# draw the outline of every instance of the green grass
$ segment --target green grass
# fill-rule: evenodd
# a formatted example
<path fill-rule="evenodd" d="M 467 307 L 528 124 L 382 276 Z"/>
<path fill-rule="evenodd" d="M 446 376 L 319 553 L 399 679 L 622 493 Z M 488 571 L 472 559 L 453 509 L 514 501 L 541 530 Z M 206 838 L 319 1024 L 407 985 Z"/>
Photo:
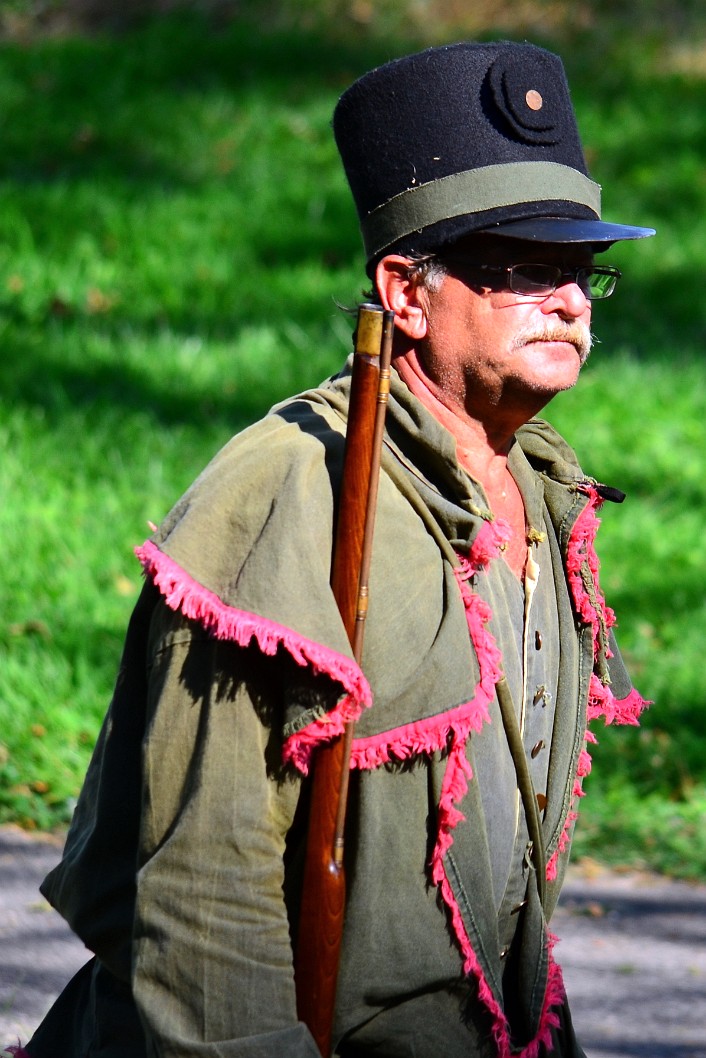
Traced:
<path fill-rule="evenodd" d="M 402 38 L 388 11 L 386 24 L 303 29 L 304 19 L 258 31 L 238 18 L 215 27 L 195 18 L 173 17 L 147 22 L 125 34 L 47 38 L 0 45 L 0 443 L 2 450 L 0 625 L 0 818 L 42 828 L 66 824 L 111 690 L 125 627 L 141 578 L 132 552 L 219 446 L 274 401 L 334 371 L 349 348 L 349 324 L 334 303 L 355 303 L 365 282 L 354 214 L 331 136 L 330 116 L 338 94 L 359 72 L 425 41 Z M 574 443 L 588 472 L 629 492 L 623 508 L 606 505 L 601 532 L 604 588 L 620 617 L 620 640 L 641 691 L 656 702 L 640 731 L 601 731 L 578 834 L 579 850 L 603 859 L 624 859 L 687 876 L 706 876 L 703 817 L 706 813 L 706 765 L 701 658 L 706 632 L 703 543 L 706 394 L 703 370 L 706 304 L 701 292 L 706 271 L 705 79 L 677 70 L 675 41 L 635 35 L 608 17 L 572 42 L 544 40 L 563 49 L 591 165 L 603 187 L 606 217 L 658 226 L 660 238 L 608 252 L 626 274 L 616 298 L 596 309 L 594 325 L 600 339 L 579 387 L 555 401 L 548 414 Z"/>

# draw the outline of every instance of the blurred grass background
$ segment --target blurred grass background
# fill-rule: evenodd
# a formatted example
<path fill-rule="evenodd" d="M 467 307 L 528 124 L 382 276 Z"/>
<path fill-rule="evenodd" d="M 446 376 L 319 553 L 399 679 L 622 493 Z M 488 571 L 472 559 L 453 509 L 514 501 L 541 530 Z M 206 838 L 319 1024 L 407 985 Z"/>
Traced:
<path fill-rule="evenodd" d="M 0 11 L 0 440 L 2 451 L 0 626 L 0 819 L 39 829 L 66 825 L 110 693 L 126 623 L 141 581 L 132 551 L 227 438 L 278 399 L 335 371 L 350 346 L 350 326 L 335 304 L 356 302 L 365 283 L 357 225 L 330 131 L 330 115 L 340 92 L 365 69 L 421 46 L 463 38 L 529 38 L 563 54 L 593 176 L 604 186 L 604 217 L 658 227 L 656 240 L 613 248 L 605 257 L 626 273 L 616 296 L 593 312 L 598 344 L 578 389 L 557 399 L 546 412 L 576 447 L 588 473 L 629 493 L 624 507 L 606 506 L 601 534 L 604 590 L 618 614 L 620 640 L 639 690 L 655 702 L 640 730 L 601 731 L 578 830 L 577 851 L 607 862 L 651 867 L 684 877 L 706 877 L 706 734 L 702 669 L 706 629 L 704 544 L 706 416 L 703 352 L 706 335 L 706 19 L 696 2 L 535 0 L 468 4 L 438 0 L 219 0 L 181 4 L 127 0 L 5 0 Z"/>

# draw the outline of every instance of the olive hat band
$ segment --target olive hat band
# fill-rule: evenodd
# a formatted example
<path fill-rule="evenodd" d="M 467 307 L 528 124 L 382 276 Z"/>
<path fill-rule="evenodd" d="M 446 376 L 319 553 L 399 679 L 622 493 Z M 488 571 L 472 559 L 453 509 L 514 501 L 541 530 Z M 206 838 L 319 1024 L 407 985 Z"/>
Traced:
<path fill-rule="evenodd" d="M 513 162 L 492 165 L 452 174 L 405 190 L 374 209 L 360 224 L 366 252 L 369 260 L 399 239 L 443 220 L 531 202 L 565 200 L 588 206 L 600 220 L 600 186 L 572 167 L 553 162 Z"/>

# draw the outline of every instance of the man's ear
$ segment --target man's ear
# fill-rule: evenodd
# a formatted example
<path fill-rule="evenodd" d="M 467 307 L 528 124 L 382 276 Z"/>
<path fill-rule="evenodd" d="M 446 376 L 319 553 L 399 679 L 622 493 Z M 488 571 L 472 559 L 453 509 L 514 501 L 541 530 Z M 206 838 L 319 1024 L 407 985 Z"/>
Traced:
<path fill-rule="evenodd" d="M 382 258 L 377 266 L 375 275 L 378 292 L 384 308 L 395 312 L 395 327 L 413 341 L 424 338 L 427 331 L 427 305 L 426 292 L 415 276 L 410 276 L 409 272 L 410 262 L 408 258 L 396 255 L 389 255 Z"/>

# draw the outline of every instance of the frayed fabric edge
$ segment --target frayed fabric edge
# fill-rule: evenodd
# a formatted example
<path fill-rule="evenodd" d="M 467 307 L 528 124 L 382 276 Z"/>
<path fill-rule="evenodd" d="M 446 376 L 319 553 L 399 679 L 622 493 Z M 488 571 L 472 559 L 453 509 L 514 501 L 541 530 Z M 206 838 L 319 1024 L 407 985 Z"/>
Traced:
<path fill-rule="evenodd" d="M 465 740 L 472 731 L 480 731 L 484 723 L 490 722 L 486 697 L 479 693 L 474 699 L 441 715 L 418 721 L 380 734 L 352 740 L 351 767 L 363 770 L 370 770 L 393 761 L 403 761 L 421 754 L 434 752 L 446 748 L 451 732 Z"/>
<path fill-rule="evenodd" d="M 599 562 L 594 543 L 600 523 L 597 512 L 603 502 L 599 493 L 593 486 L 585 489 L 589 502 L 575 524 L 567 548 L 567 565 L 568 579 L 577 612 L 592 629 L 594 658 L 597 662 L 601 643 L 600 631 L 602 626 L 607 632 L 616 622 L 614 611 L 606 604 L 599 582 Z M 614 724 L 638 726 L 641 712 L 652 703 L 644 698 L 633 688 L 625 698 L 617 699 L 608 684 L 594 671 L 590 677 L 587 711 L 587 724 L 602 716 L 607 725 Z M 547 881 L 554 881 L 557 876 L 559 858 L 569 847 L 571 830 L 578 817 L 577 803 L 584 796 L 583 781 L 591 771 L 592 761 L 588 748 L 584 748 L 580 755 L 570 808 L 555 851 L 547 863 Z M 582 576 L 582 567 L 586 563 L 595 588 L 595 598 L 591 597 Z M 596 744 L 597 738 L 587 726 L 585 737 L 586 744 Z"/>
<path fill-rule="evenodd" d="M 198 582 L 154 543 L 149 541 L 134 550 L 145 571 L 164 597 L 166 605 L 198 623 L 217 638 L 247 647 L 254 639 L 264 654 L 273 656 L 281 645 L 298 665 L 310 667 L 315 673 L 325 675 L 342 686 L 345 693 L 334 709 L 288 739 L 284 748 L 284 759 L 291 762 L 303 774 L 307 773 L 311 754 L 316 744 L 333 738 L 342 732 L 347 722 L 357 720 L 363 709 L 371 706 L 372 698 L 369 684 L 355 661 L 297 633 L 292 629 L 255 614 L 228 605 L 217 595 Z"/>
<path fill-rule="evenodd" d="M 464 727 L 451 729 L 447 765 L 440 795 L 437 840 L 431 859 L 431 877 L 438 888 L 448 911 L 452 928 L 462 955 L 464 973 L 476 979 L 479 999 L 489 1012 L 493 1020 L 492 1035 L 498 1058 L 508 1058 L 514 1054 L 507 1019 L 486 978 L 466 930 L 463 918 L 446 871 L 444 859 L 453 842 L 453 830 L 464 817 L 457 805 L 465 795 L 473 774 L 465 752 L 465 742 L 471 730 Z M 467 560 L 462 558 L 456 574 L 465 609 L 470 636 L 479 662 L 480 678 L 474 701 L 482 703 L 487 718 L 487 707 L 495 693 L 495 684 L 502 675 L 500 651 L 487 625 L 491 615 L 489 607 L 471 590 L 468 581 L 496 557 L 506 540 L 505 524 L 487 523 L 488 528 L 478 539 Z M 559 1025 L 559 1016 L 551 1009 L 565 1002 L 565 993 L 561 969 L 552 956 L 554 937 L 548 936 L 549 967 L 547 984 L 538 1032 L 535 1037 L 521 1052 L 518 1058 L 538 1058 L 542 1047 L 550 1048 L 552 1028 Z"/>
<path fill-rule="evenodd" d="M 462 951 L 464 972 L 475 977 L 477 981 L 479 999 L 492 1016 L 493 1022 L 491 1033 L 498 1058 L 538 1058 L 542 1048 L 551 1049 L 551 1030 L 559 1026 L 560 1020 L 554 1009 L 565 1002 L 566 997 L 561 968 L 552 958 L 553 938 L 548 936 L 548 949 L 549 959 L 548 978 L 539 1029 L 534 1039 L 520 1052 L 513 1050 L 507 1019 L 488 984 L 474 952 L 450 884 L 443 869 L 438 881 L 441 894 L 449 910 L 453 928 Z"/>
<path fill-rule="evenodd" d="M 519 1053 L 513 1048 L 507 1019 L 486 978 L 468 935 L 460 909 L 445 869 L 444 858 L 453 841 L 452 831 L 463 816 L 456 804 L 465 795 L 468 780 L 472 778 L 471 769 L 465 754 L 465 743 L 460 739 L 455 741 L 450 751 L 440 798 L 438 840 L 432 856 L 431 871 L 433 881 L 438 887 L 449 914 L 451 925 L 462 955 L 464 973 L 476 979 L 479 999 L 493 1019 L 492 1034 L 498 1058 L 538 1058 L 541 1048 L 551 1049 L 551 1030 L 559 1026 L 560 1020 L 554 1009 L 565 1003 L 566 995 L 561 968 L 552 955 L 556 939 L 552 934 L 547 935 L 548 969 L 547 983 L 538 1031 L 533 1040 Z"/>
<path fill-rule="evenodd" d="M 606 724 L 639 726 L 639 717 L 643 710 L 651 704 L 634 689 L 623 699 L 617 699 L 608 686 L 604 685 L 594 672 L 590 681 L 587 715 L 588 722 L 603 717 Z M 555 881 L 557 874 L 559 857 L 566 851 L 570 842 L 570 832 L 579 815 L 576 806 L 585 793 L 583 789 L 583 780 L 591 773 L 592 759 L 588 749 L 584 748 L 580 754 L 576 779 L 572 793 L 571 806 L 555 851 L 547 863 L 547 881 Z M 587 744 L 596 744 L 598 740 L 593 732 L 587 727 L 585 738 Z"/>
<path fill-rule="evenodd" d="M 352 740 L 352 767 L 370 769 L 395 760 L 404 760 L 418 753 L 438 751 L 447 747 L 451 735 L 455 741 L 465 741 L 472 731 L 479 731 L 490 719 L 488 707 L 495 694 L 495 684 L 502 675 L 501 655 L 493 636 L 485 627 L 492 614 L 489 606 L 469 588 L 468 582 L 473 575 L 480 571 L 496 556 L 507 541 L 510 529 L 504 521 L 484 523 L 477 535 L 468 558 L 459 558 L 459 566 L 454 570 L 464 607 L 471 641 L 479 663 L 479 680 L 472 699 L 440 715 L 417 721 L 377 735 Z"/>

